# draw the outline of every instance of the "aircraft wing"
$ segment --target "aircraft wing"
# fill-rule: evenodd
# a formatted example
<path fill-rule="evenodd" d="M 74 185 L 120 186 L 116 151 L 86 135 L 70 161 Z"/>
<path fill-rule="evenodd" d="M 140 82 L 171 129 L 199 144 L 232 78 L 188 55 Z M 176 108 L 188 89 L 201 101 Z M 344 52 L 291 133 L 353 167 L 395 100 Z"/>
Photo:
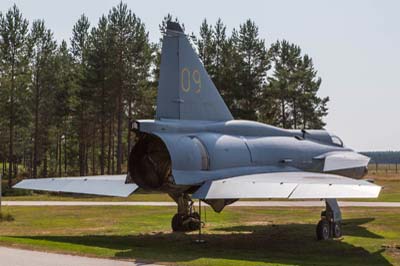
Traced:
<path fill-rule="evenodd" d="M 112 196 L 127 197 L 139 187 L 137 185 L 132 183 L 128 184 L 125 183 L 126 175 L 104 175 L 102 176 L 69 177 L 63 178 L 50 178 L 30 179 L 26 179 L 14 185 L 14 188 L 45 191 L 60 192 L 76 193 L 97 195 Z"/>
<path fill-rule="evenodd" d="M 377 198 L 380 192 L 381 187 L 364 180 L 358 180 L 332 174 L 306 172 L 298 171 L 296 172 L 279 172 L 245 175 L 217 180 L 207 181 L 193 194 L 193 198 L 204 199 L 229 199 L 252 198 L 278 198 L 301 199 L 316 199 L 339 198 Z"/>

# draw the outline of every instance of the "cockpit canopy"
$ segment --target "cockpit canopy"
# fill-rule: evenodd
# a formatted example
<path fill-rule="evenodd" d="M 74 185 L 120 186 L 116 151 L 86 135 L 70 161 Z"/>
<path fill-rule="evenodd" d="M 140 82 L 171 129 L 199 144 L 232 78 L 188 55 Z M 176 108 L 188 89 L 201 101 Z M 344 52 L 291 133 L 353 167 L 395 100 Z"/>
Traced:
<path fill-rule="evenodd" d="M 342 147 L 344 146 L 343 142 L 337 135 L 331 134 L 332 145 L 333 144 L 337 146 Z"/>
<path fill-rule="evenodd" d="M 302 134 L 304 138 L 305 139 L 309 139 L 313 140 L 330 145 L 333 145 L 339 147 L 344 147 L 344 143 L 343 142 L 337 135 L 329 133 L 328 131 L 324 130 L 301 130 Z"/>

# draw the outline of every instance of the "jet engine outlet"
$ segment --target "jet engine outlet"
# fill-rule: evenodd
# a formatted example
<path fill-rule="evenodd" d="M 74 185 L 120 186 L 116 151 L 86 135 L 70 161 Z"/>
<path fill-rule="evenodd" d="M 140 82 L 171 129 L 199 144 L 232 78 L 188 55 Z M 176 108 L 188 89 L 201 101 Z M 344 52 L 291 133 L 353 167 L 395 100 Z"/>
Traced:
<path fill-rule="evenodd" d="M 130 153 L 128 168 L 132 181 L 144 189 L 155 190 L 159 189 L 164 185 L 169 182 L 172 173 L 171 158 L 167 148 L 163 141 L 158 136 L 147 133 L 139 132 L 137 141 Z"/>

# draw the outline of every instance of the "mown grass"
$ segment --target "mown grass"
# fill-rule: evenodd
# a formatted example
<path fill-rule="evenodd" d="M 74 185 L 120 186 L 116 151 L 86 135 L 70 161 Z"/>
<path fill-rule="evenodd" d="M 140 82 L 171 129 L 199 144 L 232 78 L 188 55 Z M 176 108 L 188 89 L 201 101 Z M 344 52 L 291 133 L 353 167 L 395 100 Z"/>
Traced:
<path fill-rule="evenodd" d="M 376 184 L 382 186 L 382 189 L 380 194 L 378 198 L 374 199 L 365 199 L 362 201 L 371 201 L 394 202 L 399 202 L 400 200 L 400 174 L 383 174 L 385 173 L 377 174 L 373 174 L 371 173 L 365 178 L 374 180 Z"/>
<path fill-rule="evenodd" d="M 0 245 L 17 246 L 26 248 L 84 255 L 116 258 L 135 259 L 147 262 L 158 262 L 176 265 L 390 265 L 400 265 L 400 250 L 395 247 L 400 244 L 400 209 L 344 208 L 344 237 L 340 240 L 320 242 L 315 240 L 315 224 L 319 218 L 320 208 L 303 208 L 299 209 L 289 208 L 228 208 L 219 214 L 207 209 L 207 225 L 204 229 L 206 244 L 197 244 L 193 242 L 197 237 L 197 233 L 185 234 L 176 234 L 170 232 L 170 220 L 176 209 L 171 207 L 6 207 L 5 211 L 13 215 L 14 221 L 0 223 Z"/>

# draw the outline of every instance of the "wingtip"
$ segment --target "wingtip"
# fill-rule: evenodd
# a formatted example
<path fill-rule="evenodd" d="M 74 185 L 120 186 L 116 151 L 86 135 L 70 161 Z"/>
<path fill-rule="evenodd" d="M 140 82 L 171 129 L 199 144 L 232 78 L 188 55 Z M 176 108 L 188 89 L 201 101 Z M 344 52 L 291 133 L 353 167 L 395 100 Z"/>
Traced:
<path fill-rule="evenodd" d="M 15 189 L 16 189 L 20 188 L 20 183 L 21 185 L 22 181 L 19 181 L 19 182 L 13 185 L 12 188 Z"/>

